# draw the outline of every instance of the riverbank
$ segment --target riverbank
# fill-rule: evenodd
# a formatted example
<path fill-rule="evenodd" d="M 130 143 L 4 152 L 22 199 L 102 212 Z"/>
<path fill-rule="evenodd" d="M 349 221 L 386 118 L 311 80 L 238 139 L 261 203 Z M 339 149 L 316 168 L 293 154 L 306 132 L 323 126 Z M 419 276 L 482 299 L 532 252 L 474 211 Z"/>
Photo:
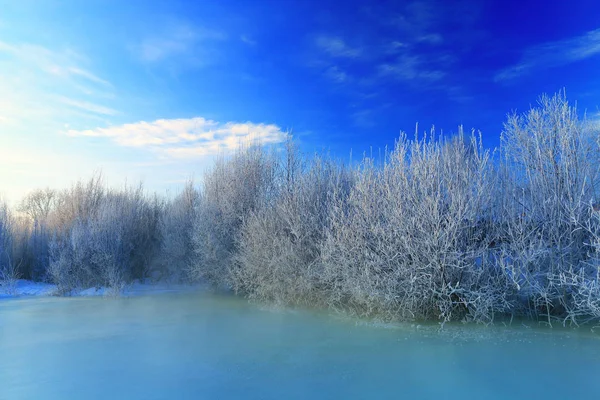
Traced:
<path fill-rule="evenodd" d="M 196 290 L 203 287 L 197 284 L 188 284 L 161 282 L 144 282 L 136 281 L 132 283 L 124 286 L 121 291 L 117 292 L 112 288 L 104 287 L 96 287 L 75 289 L 66 295 L 72 297 L 107 297 L 122 296 L 126 297 L 168 292 L 184 292 Z M 61 295 L 58 290 L 57 285 L 48 283 L 36 282 L 21 279 L 16 281 L 12 287 L 0 286 L 0 299 L 5 299 L 25 297 L 42 297 L 57 296 Z"/>

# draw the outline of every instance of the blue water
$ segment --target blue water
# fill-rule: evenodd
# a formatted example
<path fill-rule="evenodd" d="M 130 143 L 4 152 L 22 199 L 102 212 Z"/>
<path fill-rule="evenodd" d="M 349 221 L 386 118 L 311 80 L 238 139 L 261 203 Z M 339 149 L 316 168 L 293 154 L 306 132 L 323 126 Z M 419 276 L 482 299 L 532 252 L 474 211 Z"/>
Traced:
<path fill-rule="evenodd" d="M 0 301 L 0 399 L 371 399 L 600 399 L 600 336 L 585 331 L 536 329 L 520 326 L 510 327 L 449 326 L 441 332 L 434 326 L 366 324 L 318 312 L 281 310 L 261 307 L 234 297 L 212 294 L 164 294 L 118 299 L 86 298 L 36 298 Z"/>

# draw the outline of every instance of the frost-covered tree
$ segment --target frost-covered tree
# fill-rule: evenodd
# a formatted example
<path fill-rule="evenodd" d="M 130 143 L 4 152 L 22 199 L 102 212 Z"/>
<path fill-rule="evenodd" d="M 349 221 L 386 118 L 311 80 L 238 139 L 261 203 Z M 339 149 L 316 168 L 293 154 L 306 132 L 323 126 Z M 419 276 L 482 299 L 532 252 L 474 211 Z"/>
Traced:
<path fill-rule="evenodd" d="M 22 264 L 22 271 L 25 278 L 37 280 L 45 280 L 49 264 L 49 256 L 48 247 L 52 232 L 52 227 L 49 222 L 49 217 L 54 209 L 57 196 L 57 191 L 49 188 L 35 190 L 26 195 L 17 207 L 17 211 L 22 215 L 22 229 L 20 229 L 20 236 L 17 240 L 18 253 Z"/>
<path fill-rule="evenodd" d="M 160 228 L 162 240 L 160 246 L 160 256 L 154 269 L 157 278 L 165 280 L 182 280 L 187 279 L 194 263 L 194 246 L 193 242 L 194 226 L 196 219 L 196 212 L 199 205 L 199 193 L 192 181 L 189 181 L 180 194 L 166 204 L 160 220 Z"/>
<path fill-rule="evenodd" d="M 79 183 L 61 195 L 61 201 L 56 208 L 55 220 L 59 222 L 49 246 L 50 254 L 49 273 L 62 292 L 67 293 L 74 288 L 96 286 L 107 286 L 119 291 L 125 283 L 145 277 L 158 252 L 160 243 L 159 226 L 161 209 L 159 201 L 148 198 L 141 187 L 129 188 L 120 191 L 104 189 L 98 182 L 90 182 L 86 185 Z"/>
<path fill-rule="evenodd" d="M 15 282 L 19 276 L 19 272 L 13 256 L 13 218 L 7 205 L 1 198 L 0 200 L 0 285 L 5 286 L 10 292 L 14 287 Z"/>
<path fill-rule="evenodd" d="M 236 267 L 233 274 L 234 288 L 239 292 L 244 293 L 252 298 L 275 301 L 283 303 L 318 303 L 323 299 L 321 251 L 323 241 L 329 225 L 329 216 L 335 199 L 348 193 L 351 187 L 352 177 L 347 169 L 331 160 L 315 156 L 307 168 L 293 161 L 300 158 L 293 147 L 288 146 L 288 151 L 283 160 L 282 173 L 278 180 L 281 184 L 280 195 L 270 207 L 256 210 L 245 220 L 241 230 Z"/>
<path fill-rule="evenodd" d="M 505 302 L 492 284 L 497 278 L 489 267 L 487 250 L 494 233 L 490 226 L 490 202 L 493 195 L 493 176 L 488 153 L 475 136 L 469 137 L 461 133 L 450 139 L 437 139 L 432 135 L 424 139 L 408 140 L 406 136 L 401 137 L 393 151 L 387 155 L 382 167 L 376 167 L 370 158 L 364 161 L 348 200 L 334 208 L 332 227 L 327 239 L 324 253 L 325 275 L 330 283 L 329 301 L 333 307 L 349 308 L 360 315 L 380 314 L 390 318 L 417 319 L 439 318 L 446 320 L 467 316 L 488 319 L 490 314 L 505 309 Z M 479 314 L 485 308 L 485 315 Z"/>
<path fill-rule="evenodd" d="M 567 102 L 565 95 L 561 93 L 552 97 L 542 96 L 538 106 L 523 114 L 511 114 L 505 124 L 502 140 L 503 168 L 504 172 L 502 215 L 502 262 L 518 292 L 520 312 L 534 316 L 543 315 L 550 322 L 554 318 L 577 323 L 581 316 L 589 314 L 591 309 L 581 308 L 579 289 L 589 294 L 589 288 L 598 286 L 598 249 L 594 243 L 597 236 L 597 218 L 594 208 L 600 197 L 600 148 L 598 144 L 599 132 L 593 126 L 579 119 L 576 108 Z"/>
<path fill-rule="evenodd" d="M 243 146 L 228 158 L 223 156 L 218 159 L 212 169 L 205 174 L 201 193 L 198 204 L 192 242 L 194 248 L 195 260 L 191 270 L 193 278 L 206 280 L 219 285 L 231 285 L 229 275 L 238 246 L 237 242 L 241 226 L 250 213 L 273 202 L 276 196 L 277 189 L 275 182 L 277 163 L 275 155 L 264 147 L 255 145 Z"/>

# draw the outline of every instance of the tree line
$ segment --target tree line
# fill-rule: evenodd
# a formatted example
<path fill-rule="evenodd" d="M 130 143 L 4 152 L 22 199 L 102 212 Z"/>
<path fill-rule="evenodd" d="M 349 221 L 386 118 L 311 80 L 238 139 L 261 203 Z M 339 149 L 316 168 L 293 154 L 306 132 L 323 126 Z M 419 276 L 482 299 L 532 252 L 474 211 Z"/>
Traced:
<path fill-rule="evenodd" d="M 292 139 L 277 149 L 247 144 L 231 155 L 219 157 L 198 186 L 190 182 L 172 200 L 144 192 L 142 185 L 118 190 L 106 187 L 99 175 L 61 191 L 47 189 L 33 191 L 13 210 L 0 203 L 0 281 L 9 286 L 17 277 L 55 283 L 60 293 L 68 294 L 78 287 L 107 286 L 118 292 L 127 283 L 137 279 L 204 281 L 253 299 L 284 304 L 329 307 L 360 316 L 375 316 L 397 320 L 467 320 L 488 323 L 500 317 L 513 316 L 566 324 L 580 324 L 600 321 L 600 132 L 597 126 L 580 117 L 563 93 L 541 97 L 537 106 L 522 114 L 510 114 L 505 122 L 498 150 L 485 149 L 479 135 L 461 131 L 450 137 L 438 137 L 434 131 L 410 138 L 404 134 L 379 158 L 364 157 L 357 165 L 347 165 L 324 155 L 303 156 Z"/>

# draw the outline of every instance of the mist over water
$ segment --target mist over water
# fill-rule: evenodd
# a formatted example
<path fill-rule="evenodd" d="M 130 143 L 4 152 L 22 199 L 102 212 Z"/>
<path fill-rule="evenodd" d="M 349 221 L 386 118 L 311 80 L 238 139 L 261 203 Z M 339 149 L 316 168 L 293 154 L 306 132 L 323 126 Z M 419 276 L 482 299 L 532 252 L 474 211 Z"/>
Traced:
<path fill-rule="evenodd" d="M 516 324 L 509 328 L 503 326 L 447 325 L 442 332 L 437 325 L 371 324 L 318 312 L 266 308 L 231 296 L 207 293 L 165 294 L 117 299 L 77 298 L 20 299 L 0 302 L 0 399 L 57 399 L 74 398 L 97 399 L 323 399 L 330 398 L 365 399 L 532 399 L 592 398 L 600 388 L 600 337 L 587 330 L 535 329 Z"/>

